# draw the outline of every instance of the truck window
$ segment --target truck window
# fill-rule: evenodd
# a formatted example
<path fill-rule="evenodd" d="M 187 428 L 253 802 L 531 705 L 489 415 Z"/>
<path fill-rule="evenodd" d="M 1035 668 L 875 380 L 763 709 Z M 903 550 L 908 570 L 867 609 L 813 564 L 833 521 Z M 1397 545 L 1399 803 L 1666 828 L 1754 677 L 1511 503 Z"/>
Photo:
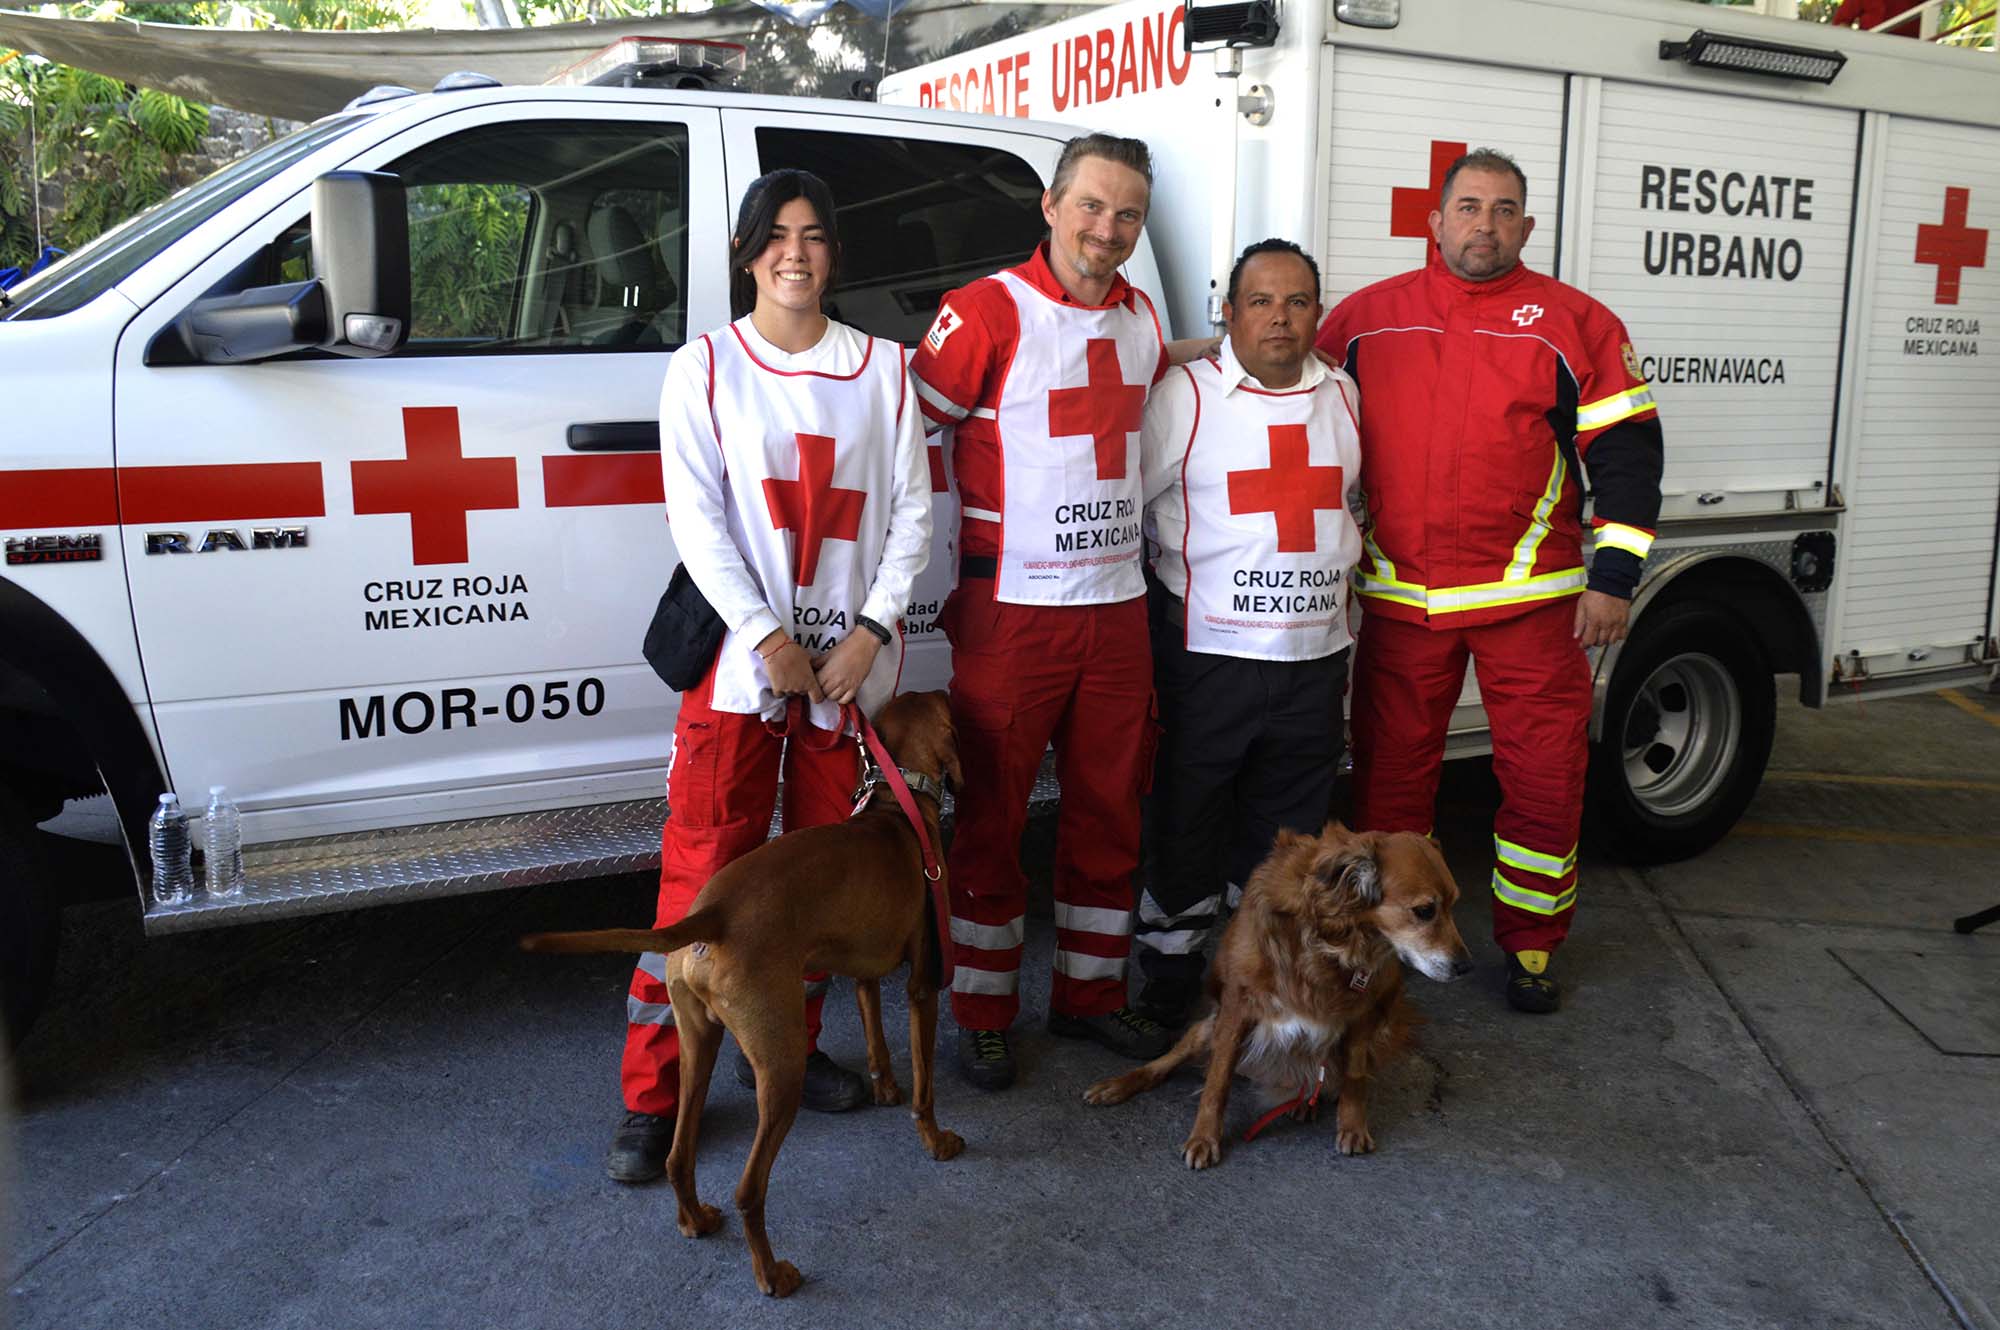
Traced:
<path fill-rule="evenodd" d="M 833 303 L 836 317 L 875 335 L 913 344 L 923 335 L 948 291 L 1027 258 L 1046 232 L 1039 205 L 1044 186 L 1038 174 L 1018 156 L 996 147 L 880 135 L 765 127 L 756 136 L 762 171 L 790 166 L 811 170 L 826 180 L 835 198 L 843 250 L 841 282 Z"/>
<path fill-rule="evenodd" d="M 686 310 L 688 143 L 686 127 L 674 123 L 587 120 L 499 124 L 467 130 L 426 145 L 387 166 L 405 183 L 411 227 L 412 335 L 403 355 L 452 355 L 563 351 L 668 351 L 685 341 Z"/>

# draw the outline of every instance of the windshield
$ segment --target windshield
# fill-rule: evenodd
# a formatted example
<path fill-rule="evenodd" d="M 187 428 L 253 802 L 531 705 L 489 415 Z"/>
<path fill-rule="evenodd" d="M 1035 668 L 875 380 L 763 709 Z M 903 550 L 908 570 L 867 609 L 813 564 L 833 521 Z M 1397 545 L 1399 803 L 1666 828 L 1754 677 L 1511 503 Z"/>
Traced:
<path fill-rule="evenodd" d="M 370 117 L 351 114 L 315 123 L 231 164 L 96 238 L 78 251 L 6 293 L 7 307 L 0 309 L 0 319 L 33 319 L 57 316 L 78 309 L 123 280 L 177 240 L 234 201 L 296 161 Z"/>

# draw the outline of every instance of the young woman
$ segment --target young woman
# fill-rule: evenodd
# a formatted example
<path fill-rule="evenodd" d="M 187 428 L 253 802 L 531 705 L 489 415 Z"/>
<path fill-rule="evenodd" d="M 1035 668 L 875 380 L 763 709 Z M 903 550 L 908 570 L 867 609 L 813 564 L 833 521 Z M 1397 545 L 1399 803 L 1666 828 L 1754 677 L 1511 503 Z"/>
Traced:
<path fill-rule="evenodd" d="M 826 318 L 822 304 L 838 273 L 839 250 L 833 201 L 824 181 L 805 171 L 780 169 L 752 182 L 739 211 L 730 260 L 733 323 L 691 341 L 670 360 L 659 411 L 667 514 L 679 556 L 728 629 L 707 676 L 683 696 L 673 743 L 656 927 L 680 920 L 711 875 L 766 839 L 782 768 L 786 830 L 841 820 L 849 813 L 859 774 L 855 746 L 838 736 L 840 704 L 855 702 L 871 713 L 893 693 L 903 657 L 897 620 L 929 550 L 931 499 L 919 408 L 909 385 L 903 348 Z M 678 1044 L 660 954 L 641 959 L 630 987 L 622 1080 L 626 1109 L 606 1163 L 611 1178 L 634 1183 L 660 1175 L 671 1140 L 678 1087 Z M 864 1079 L 816 1050 L 826 976 L 807 975 L 805 1104 L 830 1112 L 852 1107 L 868 1094 Z"/>

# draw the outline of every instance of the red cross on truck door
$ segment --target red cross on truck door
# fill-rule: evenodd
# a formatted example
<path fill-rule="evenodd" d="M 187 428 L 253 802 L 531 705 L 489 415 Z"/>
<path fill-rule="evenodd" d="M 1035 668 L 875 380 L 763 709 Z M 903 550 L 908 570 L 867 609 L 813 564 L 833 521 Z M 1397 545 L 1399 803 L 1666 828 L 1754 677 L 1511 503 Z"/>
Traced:
<path fill-rule="evenodd" d="M 403 413 L 406 459 L 398 461 L 355 461 L 351 463 L 355 514 L 409 514 L 414 563 L 420 565 L 468 562 L 467 513 L 474 509 L 511 509 L 519 506 L 515 459 L 510 457 L 466 458 L 462 452 L 457 407 L 405 407 Z"/>
<path fill-rule="evenodd" d="M 831 437 L 801 433 L 796 435 L 799 463 L 799 480 L 765 478 L 763 487 L 774 530 L 793 532 L 793 567 L 796 586 L 813 586 L 825 540 L 856 541 L 867 494 L 860 490 L 836 488 L 832 485 L 837 442 Z"/>
<path fill-rule="evenodd" d="M 1934 304 L 1955 305 L 1959 303 L 1962 269 L 1985 267 L 1989 234 L 1987 229 L 1968 227 L 1970 189 L 1962 187 L 1946 187 L 1942 222 L 1918 225 L 1915 258 L 1917 263 L 1937 265 Z"/>
<path fill-rule="evenodd" d="M 1302 424 L 1268 426 L 1270 457 L 1269 467 L 1229 472 L 1227 476 L 1230 510 L 1234 516 L 1270 512 L 1276 521 L 1279 553 L 1312 553 L 1317 550 L 1316 512 L 1342 507 L 1343 475 L 1340 466 L 1315 466 L 1310 463 L 1308 432 Z"/>
<path fill-rule="evenodd" d="M 1126 478 L 1130 437 L 1141 427 L 1148 390 L 1146 383 L 1128 384 L 1123 379 L 1114 338 L 1090 338 L 1086 345 L 1087 380 L 1084 386 L 1050 390 L 1049 395 L 1049 431 L 1052 439 L 1086 434 L 1092 436 L 1099 480 L 1121 480 Z"/>

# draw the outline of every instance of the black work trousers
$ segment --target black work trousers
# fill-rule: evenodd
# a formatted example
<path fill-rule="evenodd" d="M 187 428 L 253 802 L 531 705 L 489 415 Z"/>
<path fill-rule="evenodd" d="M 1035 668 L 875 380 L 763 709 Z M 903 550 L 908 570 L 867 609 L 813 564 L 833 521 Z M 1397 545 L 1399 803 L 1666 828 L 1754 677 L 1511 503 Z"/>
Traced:
<path fill-rule="evenodd" d="M 1280 828 L 1316 834 L 1330 815 L 1334 784 L 1344 747 L 1343 701 L 1351 651 L 1305 662 L 1268 661 L 1187 651 L 1177 601 L 1167 598 L 1167 613 L 1154 616 L 1155 677 L 1163 733 L 1155 770 L 1149 851 L 1150 873 L 1140 904 L 1134 943 L 1145 978 L 1193 984 L 1203 976 L 1206 945 L 1226 910 L 1231 885 L 1239 889 L 1267 853 Z"/>

